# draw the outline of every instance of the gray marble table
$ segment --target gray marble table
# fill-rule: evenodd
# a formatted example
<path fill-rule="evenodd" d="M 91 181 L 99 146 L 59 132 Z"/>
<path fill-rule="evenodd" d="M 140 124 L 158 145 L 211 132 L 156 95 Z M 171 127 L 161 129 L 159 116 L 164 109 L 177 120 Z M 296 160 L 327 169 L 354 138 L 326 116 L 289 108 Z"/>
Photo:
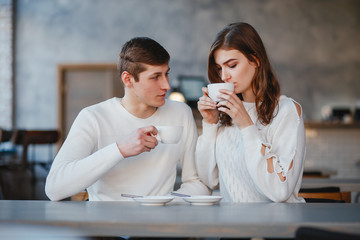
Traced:
<path fill-rule="evenodd" d="M 169 236 L 175 237 L 179 236 L 198 237 L 277 237 L 281 238 L 294 237 L 296 229 L 301 226 L 309 226 L 360 234 L 360 204 L 325 203 L 301 204 L 272 203 L 230 204 L 221 202 L 220 204 L 212 206 L 194 206 L 180 200 L 179 202 L 172 202 L 165 206 L 143 206 L 133 202 L 78 202 L 64 201 L 60 202 L 42 201 L 4 200 L 0 201 L 0 240 L 12 235 L 27 234 L 38 234 L 51 228 L 60 229 L 50 234 L 57 236 L 117 236 L 121 235 L 136 236 L 150 236 L 154 237 Z M 32 226 L 35 231 L 27 231 L 21 226 Z M 20 231 L 10 231 L 11 227 Z M 60 231 L 65 228 L 73 231 Z"/>

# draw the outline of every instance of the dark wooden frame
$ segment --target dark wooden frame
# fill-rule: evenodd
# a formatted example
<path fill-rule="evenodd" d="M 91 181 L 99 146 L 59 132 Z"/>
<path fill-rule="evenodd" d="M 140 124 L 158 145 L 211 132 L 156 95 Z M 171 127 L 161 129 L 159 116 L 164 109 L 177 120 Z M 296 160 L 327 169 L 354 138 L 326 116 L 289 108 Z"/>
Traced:
<path fill-rule="evenodd" d="M 66 106 L 67 88 L 67 84 L 66 73 L 70 71 L 85 71 L 83 72 L 90 71 L 88 72 L 95 71 L 117 71 L 117 65 L 113 63 L 95 63 L 91 64 L 62 64 L 58 65 L 58 128 L 60 132 L 60 139 L 59 144 L 62 144 L 66 136 L 66 120 L 67 114 L 66 116 L 67 111 Z M 114 92 L 114 96 L 119 95 Z M 114 88 L 114 91 L 119 91 Z"/>

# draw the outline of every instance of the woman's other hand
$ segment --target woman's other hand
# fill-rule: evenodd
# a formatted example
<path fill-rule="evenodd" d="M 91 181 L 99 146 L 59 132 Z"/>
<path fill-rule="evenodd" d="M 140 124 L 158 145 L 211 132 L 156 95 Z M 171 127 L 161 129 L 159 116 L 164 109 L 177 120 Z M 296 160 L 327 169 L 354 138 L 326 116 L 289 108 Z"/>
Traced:
<path fill-rule="evenodd" d="M 223 99 L 225 100 L 223 101 L 222 101 L 217 104 L 218 110 L 227 114 L 231 117 L 232 121 L 232 123 L 239 127 L 241 129 L 245 128 L 251 125 L 253 125 L 253 123 L 240 98 L 234 92 L 227 90 L 223 89 L 219 91 L 222 93 L 218 96 Z"/>
<path fill-rule="evenodd" d="M 218 123 L 219 119 L 219 112 L 217 109 L 217 104 L 209 97 L 208 93 L 208 89 L 205 87 L 202 88 L 203 96 L 199 98 L 198 105 L 198 109 L 202 116 L 205 122 L 210 124 L 214 124 Z"/>

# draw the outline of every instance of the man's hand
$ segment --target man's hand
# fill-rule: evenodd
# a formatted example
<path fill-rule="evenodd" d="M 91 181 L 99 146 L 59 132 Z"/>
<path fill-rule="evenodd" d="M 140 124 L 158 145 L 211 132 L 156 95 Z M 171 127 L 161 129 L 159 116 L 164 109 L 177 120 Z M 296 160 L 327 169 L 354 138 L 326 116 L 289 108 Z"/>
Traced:
<path fill-rule="evenodd" d="M 123 139 L 116 143 L 120 152 L 123 156 L 124 158 L 138 155 L 143 152 L 148 152 L 155 148 L 157 146 L 158 142 L 156 138 L 151 135 L 157 135 L 157 129 L 153 126 L 149 126 L 147 127 L 139 128 Z"/>

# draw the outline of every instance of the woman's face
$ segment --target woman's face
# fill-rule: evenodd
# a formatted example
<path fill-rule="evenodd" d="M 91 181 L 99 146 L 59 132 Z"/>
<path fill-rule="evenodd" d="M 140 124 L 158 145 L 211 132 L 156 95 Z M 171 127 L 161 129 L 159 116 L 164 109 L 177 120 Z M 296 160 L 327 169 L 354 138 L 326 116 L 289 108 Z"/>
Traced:
<path fill-rule="evenodd" d="M 226 50 L 224 49 L 219 49 L 214 52 L 215 63 L 222 81 L 234 84 L 235 93 L 237 94 L 241 93 L 245 102 L 255 102 L 255 96 L 252 90 L 251 85 L 256 69 L 257 65 L 254 63 L 249 61 L 239 50 L 233 49 Z"/>

